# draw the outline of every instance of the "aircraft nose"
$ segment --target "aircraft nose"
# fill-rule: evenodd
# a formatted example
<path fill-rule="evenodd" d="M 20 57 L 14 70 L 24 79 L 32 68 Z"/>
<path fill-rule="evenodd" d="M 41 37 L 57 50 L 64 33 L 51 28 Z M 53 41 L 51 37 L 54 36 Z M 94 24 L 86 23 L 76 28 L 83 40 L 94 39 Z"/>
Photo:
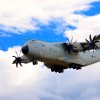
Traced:
<path fill-rule="evenodd" d="M 26 45 L 22 47 L 22 52 L 23 54 L 27 54 L 29 52 L 29 48 L 28 45 Z"/>

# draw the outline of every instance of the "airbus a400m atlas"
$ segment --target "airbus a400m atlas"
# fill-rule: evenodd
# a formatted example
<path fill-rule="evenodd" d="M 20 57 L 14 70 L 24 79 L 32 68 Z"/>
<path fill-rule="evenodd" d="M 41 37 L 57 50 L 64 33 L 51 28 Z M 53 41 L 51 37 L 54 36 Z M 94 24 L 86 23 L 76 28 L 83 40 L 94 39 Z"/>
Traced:
<path fill-rule="evenodd" d="M 18 63 L 21 67 L 23 62 L 24 63 L 26 64 L 32 62 L 34 66 L 35 65 L 38 64 L 38 61 L 44 62 L 44 64 L 47 68 L 51 69 L 52 72 L 57 72 L 61 73 L 64 72 L 64 69 L 73 68 L 78 70 L 85 66 L 95 63 L 100 61 L 100 34 L 98 35 L 97 35 L 92 38 L 90 34 L 89 39 L 90 40 L 86 39 L 86 42 L 79 42 L 69 43 L 71 42 L 65 43 L 48 43 L 43 41 L 33 40 L 30 41 L 25 44 L 21 49 L 23 56 L 12 56 L 16 59 L 13 62 L 14 65 L 15 63 L 17 68 L 18 67 Z"/>

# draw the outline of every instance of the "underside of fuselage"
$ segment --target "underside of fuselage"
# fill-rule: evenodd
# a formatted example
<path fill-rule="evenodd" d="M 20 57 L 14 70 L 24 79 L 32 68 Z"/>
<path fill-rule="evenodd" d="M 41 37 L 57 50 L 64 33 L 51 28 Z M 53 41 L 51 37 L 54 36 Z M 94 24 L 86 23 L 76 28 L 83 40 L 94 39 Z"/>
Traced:
<path fill-rule="evenodd" d="M 33 62 L 35 61 L 33 60 L 43 62 L 46 67 L 50 69 L 51 69 L 52 72 L 56 72 L 61 73 L 65 71 L 63 70 L 70 68 L 79 70 L 80 68 L 81 70 L 82 65 L 81 65 L 74 63 L 70 63 L 66 61 L 62 61 L 60 58 L 56 59 L 52 59 L 44 57 L 36 56 L 37 57 L 30 55 L 28 55 L 28 58 L 30 58 L 30 61 Z"/>
<path fill-rule="evenodd" d="M 55 60 L 49 59 L 40 60 L 45 63 L 44 64 L 47 68 L 51 69 L 52 73 L 54 70 L 54 72 L 58 72 L 61 73 L 65 71 L 63 70 L 70 68 L 79 70 L 80 69 L 84 66 L 82 65 L 77 64 L 73 63 L 70 63 L 62 61 L 59 59 Z"/>

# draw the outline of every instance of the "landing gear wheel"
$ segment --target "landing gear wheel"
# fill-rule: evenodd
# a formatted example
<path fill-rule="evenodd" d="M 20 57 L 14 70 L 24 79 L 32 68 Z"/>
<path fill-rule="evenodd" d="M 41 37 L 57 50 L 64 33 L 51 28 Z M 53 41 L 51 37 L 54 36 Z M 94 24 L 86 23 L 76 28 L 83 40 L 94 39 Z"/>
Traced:
<path fill-rule="evenodd" d="M 79 70 L 82 68 L 79 66 L 77 66 L 76 69 Z"/>
<path fill-rule="evenodd" d="M 58 69 L 58 70 L 59 73 L 63 73 L 65 71 L 62 69 Z"/>
<path fill-rule="evenodd" d="M 57 73 L 63 73 L 64 71 L 64 69 L 60 66 L 55 66 L 51 68 L 52 73 L 53 72 L 57 72 L 55 73 L 59 72 Z"/>
<path fill-rule="evenodd" d="M 54 72 L 54 70 L 55 69 L 51 68 L 51 71 Z"/>
<path fill-rule="evenodd" d="M 37 65 L 39 63 L 37 61 L 33 61 L 33 65 Z"/>
<path fill-rule="evenodd" d="M 70 63 L 69 68 L 77 69 L 77 70 L 81 69 L 81 66 L 77 64 L 71 64 Z"/>

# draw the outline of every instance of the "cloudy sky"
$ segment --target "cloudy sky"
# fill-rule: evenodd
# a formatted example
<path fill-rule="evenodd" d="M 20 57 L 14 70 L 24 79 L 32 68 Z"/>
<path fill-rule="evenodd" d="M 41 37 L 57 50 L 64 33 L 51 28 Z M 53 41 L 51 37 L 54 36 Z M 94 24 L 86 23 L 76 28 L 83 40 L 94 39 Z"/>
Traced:
<path fill-rule="evenodd" d="M 50 42 L 66 42 L 67 38 L 71 38 L 73 35 L 73 41 L 77 40 L 78 41 L 84 41 L 85 38 L 88 38 L 89 34 L 96 35 L 100 34 L 100 0 L 0 0 L 0 68 L 0 100 L 100 100 L 100 64 L 99 62 L 95 64 L 86 67 L 79 71 L 74 70 L 70 69 L 66 70 L 63 74 L 53 73 L 42 64 L 44 63 L 39 62 L 39 64 L 35 66 L 34 67 L 31 63 L 23 66 L 25 67 L 19 67 L 18 69 L 13 65 L 11 64 L 13 60 L 12 55 L 15 55 L 15 51 L 19 52 L 22 45 L 26 42 L 31 39 L 36 39 L 45 41 Z"/>

